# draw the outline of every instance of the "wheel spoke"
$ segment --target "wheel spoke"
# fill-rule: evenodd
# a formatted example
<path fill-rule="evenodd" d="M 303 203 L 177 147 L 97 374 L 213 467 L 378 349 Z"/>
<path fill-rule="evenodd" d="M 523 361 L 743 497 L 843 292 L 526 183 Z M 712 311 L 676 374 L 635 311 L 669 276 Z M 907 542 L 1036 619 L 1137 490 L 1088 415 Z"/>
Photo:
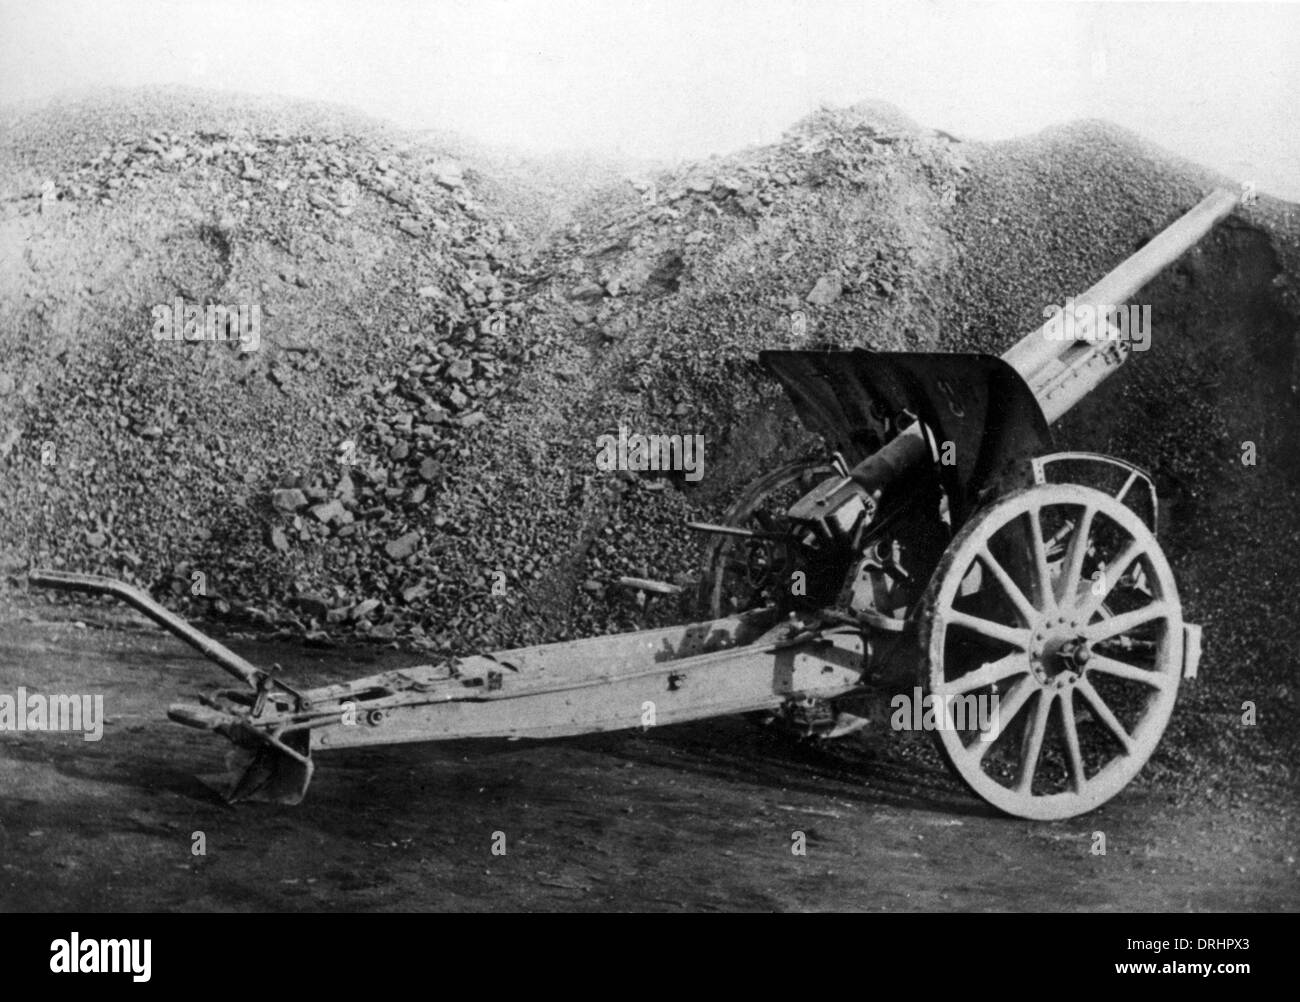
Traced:
<path fill-rule="evenodd" d="M 1088 641 L 1093 644 L 1118 636 L 1145 624 L 1169 616 L 1169 607 L 1164 601 L 1158 601 L 1133 611 L 1128 612 L 1082 627 L 1081 632 Z"/>
<path fill-rule="evenodd" d="M 1132 739 L 1111 710 L 1104 702 L 1099 694 L 1085 678 L 1079 680 L 1076 684 L 1076 689 L 1085 699 L 1092 710 L 1103 724 L 1109 729 L 1122 746 L 1125 754 L 1130 756 L 1135 751 Z"/>
<path fill-rule="evenodd" d="M 986 546 L 978 553 L 978 558 L 982 564 L 990 570 L 1014 605 L 1026 626 L 1032 626 L 1038 616 L 1038 611 L 1003 567 L 993 556 Z"/>
<path fill-rule="evenodd" d="M 1037 588 L 1040 606 L 1045 612 L 1055 605 L 1055 597 L 1053 593 L 1041 521 L 1041 508 L 1031 508 L 1028 513 L 1032 546 L 1037 577 Z"/>
<path fill-rule="evenodd" d="M 1047 725 L 1056 695 L 1054 690 L 1042 689 L 1040 693 L 1032 726 L 1027 732 L 1022 749 L 1019 775 L 1016 785 L 1017 793 L 1032 795 L 1032 784 L 1041 753 Z"/>
<path fill-rule="evenodd" d="M 953 625 L 965 627 L 987 638 L 999 641 L 1015 647 L 1022 651 L 1028 651 L 1030 634 L 1028 629 L 1010 627 L 984 618 L 971 615 L 952 609 L 949 613 L 949 622 Z"/>
<path fill-rule="evenodd" d="M 1091 527 L 1096 509 L 1088 505 L 1084 510 L 1071 538 L 1065 560 L 1066 569 L 1062 579 L 1062 589 L 1057 601 L 1062 604 L 1072 604 L 1081 578 L 1083 562 L 1086 555 Z"/>
<path fill-rule="evenodd" d="M 985 664 L 980 668 L 933 688 L 934 694 L 946 696 L 962 695 L 1029 671 L 1028 659 L 1023 652 L 1014 652 L 997 660 Z"/>
<path fill-rule="evenodd" d="M 1072 691 L 1068 689 L 1063 691 L 1061 703 L 1062 717 L 1062 726 L 1073 785 L 1076 793 L 1081 792 L 1086 782 L 1085 770 L 1076 725 Z"/>
<path fill-rule="evenodd" d="M 998 739 L 1034 692 L 1040 691 L 1039 687 L 1032 679 L 1026 678 L 1016 684 L 1004 699 L 999 700 L 994 718 L 988 727 L 981 730 L 975 742 L 971 745 L 976 763 L 980 762 L 988 751 Z"/>
<path fill-rule="evenodd" d="M 1146 546 L 1141 540 L 1133 539 L 1116 560 L 1109 562 L 1102 576 L 1103 588 L 1099 595 L 1095 590 L 1095 585 L 1089 588 L 1085 598 L 1077 606 L 1079 615 L 1085 622 L 1096 613 L 1129 566 L 1146 552 Z"/>
<path fill-rule="evenodd" d="M 1116 500 L 1122 502 L 1130 489 L 1137 481 L 1138 475 L 1136 471 L 1131 471 L 1123 486 L 1115 495 Z"/>
<path fill-rule="evenodd" d="M 1088 669 L 1139 683 L 1162 690 L 1166 688 L 1170 681 L 1170 676 L 1151 670 L 1136 667 L 1114 659 L 1094 654 L 1088 662 Z"/>

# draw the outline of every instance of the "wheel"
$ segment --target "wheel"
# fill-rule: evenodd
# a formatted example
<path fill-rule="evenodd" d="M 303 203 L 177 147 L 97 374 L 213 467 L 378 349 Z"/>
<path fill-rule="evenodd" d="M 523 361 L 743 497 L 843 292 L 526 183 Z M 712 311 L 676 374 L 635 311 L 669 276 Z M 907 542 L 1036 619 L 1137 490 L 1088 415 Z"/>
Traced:
<path fill-rule="evenodd" d="M 1183 636 L 1181 608 L 1172 573 L 1156 539 L 1136 513 L 1107 493 L 1073 484 L 1045 484 L 1011 493 L 974 515 L 954 538 L 931 579 L 920 615 L 921 678 L 926 708 L 933 707 L 934 734 L 949 765 L 977 795 L 1008 814 L 1031 819 L 1065 819 L 1092 810 L 1116 795 L 1143 767 L 1158 743 L 1174 707 L 1181 673 Z"/>
<path fill-rule="evenodd" d="M 708 547 L 702 602 L 707 616 L 717 619 L 764 605 L 772 598 L 773 589 L 787 582 L 792 559 L 781 544 L 763 540 L 751 540 L 733 536 L 718 536 Z M 829 463 L 816 459 L 804 459 L 787 464 L 749 484 L 720 520 L 720 524 L 743 528 L 770 530 L 782 527 L 785 513 L 789 506 L 819 482 L 835 472 Z"/>
<path fill-rule="evenodd" d="M 705 616 L 717 619 L 787 600 L 791 572 L 797 566 L 795 556 L 780 542 L 719 535 L 708 547 L 701 598 Z M 788 507 L 826 478 L 836 474 L 834 467 L 822 459 L 808 458 L 786 464 L 750 483 L 722 516 L 721 525 L 770 531 L 786 528 Z M 785 708 L 778 712 L 758 711 L 742 715 L 753 724 L 772 728 L 776 734 L 801 743 L 817 729 L 817 721 L 823 716 L 826 730 L 834 727 L 835 711 L 818 700 L 811 705 Z M 814 583 L 809 593 L 817 591 Z"/>

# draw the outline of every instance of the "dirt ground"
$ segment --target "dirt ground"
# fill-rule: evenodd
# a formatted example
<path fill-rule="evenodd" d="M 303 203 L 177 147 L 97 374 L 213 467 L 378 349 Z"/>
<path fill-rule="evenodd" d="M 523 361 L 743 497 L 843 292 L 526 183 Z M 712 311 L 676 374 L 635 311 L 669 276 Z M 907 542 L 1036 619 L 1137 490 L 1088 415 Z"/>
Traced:
<path fill-rule="evenodd" d="M 195 776 L 221 771 L 225 741 L 167 722 L 166 707 L 220 687 L 225 675 L 143 619 L 96 609 L 0 609 L 0 690 L 104 695 L 103 740 L 87 743 L 80 734 L 0 732 L 0 911 L 142 911 L 881 910 L 1296 911 L 1300 906 L 1294 795 L 1260 787 L 1178 792 L 1140 780 L 1092 815 L 1057 823 L 1031 823 L 995 815 L 903 736 L 877 732 L 816 750 L 794 745 L 739 718 L 548 743 L 410 745 L 319 755 L 312 790 L 300 806 L 226 805 Z M 420 661 L 379 647 L 318 650 L 294 645 L 230 640 L 230 645 L 257 664 L 280 663 L 288 678 L 315 684 Z M 193 855 L 196 831 L 204 833 L 206 855 Z M 1094 854 L 1098 831 L 1105 834 L 1106 855 Z M 807 855 L 791 851 L 801 831 Z"/>

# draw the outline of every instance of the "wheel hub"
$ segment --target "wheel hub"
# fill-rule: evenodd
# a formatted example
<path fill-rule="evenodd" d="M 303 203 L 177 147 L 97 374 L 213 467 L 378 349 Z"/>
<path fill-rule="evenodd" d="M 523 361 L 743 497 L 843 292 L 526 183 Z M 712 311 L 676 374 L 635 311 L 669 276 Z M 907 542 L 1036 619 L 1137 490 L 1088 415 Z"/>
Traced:
<path fill-rule="evenodd" d="M 1075 684 L 1084 674 L 1092 654 L 1089 642 L 1081 633 L 1078 621 L 1062 616 L 1042 620 L 1034 629 L 1029 650 L 1031 672 L 1041 686 L 1061 688 Z"/>

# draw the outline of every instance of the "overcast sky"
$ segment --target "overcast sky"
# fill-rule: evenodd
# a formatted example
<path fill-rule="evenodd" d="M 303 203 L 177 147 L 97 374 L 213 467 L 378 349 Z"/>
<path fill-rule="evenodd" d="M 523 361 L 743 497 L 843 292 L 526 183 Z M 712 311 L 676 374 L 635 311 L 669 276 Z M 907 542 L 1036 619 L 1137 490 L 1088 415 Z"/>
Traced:
<path fill-rule="evenodd" d="M 0 101 L 26 100 L 89 86 L 175 83 L 339 101 L 409 126 L 451 129 L 489 142 L 534 151 L 580 148 L 662 159 L 702 156 L 769 140 L 821 102 L 892 101 L 921 123 L 973 138 L 1001 139 L 1080 117 L 1105 117 L 1240 180 L 1255 180 L 1260 189 L 1300 201 L 1300 4 L 864 2 L 805 0 L 211 0 L 0 0 Z"/>

